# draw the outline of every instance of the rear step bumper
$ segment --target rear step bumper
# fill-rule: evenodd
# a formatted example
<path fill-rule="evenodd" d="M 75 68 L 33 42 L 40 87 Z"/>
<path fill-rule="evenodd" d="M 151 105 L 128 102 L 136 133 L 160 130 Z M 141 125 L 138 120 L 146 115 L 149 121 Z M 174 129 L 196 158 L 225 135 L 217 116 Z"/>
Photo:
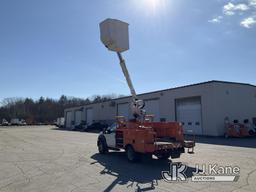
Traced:
<path fill-rule="evenodd" d="M 195 146 L 195 141 L 190 141 L 192 140 L 188 141 L 184 141 L 184 147 L 187 148 L 194 148 Z"/>
<path fill-rule="evenodd" d="M 178 157 L 181 153 L 185 153 L 185 150 L 183 145 L 181 144 L 183 143 L 177 142 L 155 142 L 155 150 L 154 154 L 158 155 L 159 154 L 167 154 L 169 153 L 170 155 L 174 155 Z"/>
<path fill-rule="evenodd" d="M 173 157 L 172 158 L 176 157 L 176 158 L 180 157 L 181 152 L 182 153 L 185 153 L 185 148 L 183 147 L 179 147 L 181 148 L 174 148 L 160 149 L 156 150 L 153 154 L 158 155 L 165 154 L 169 154 Z"/>
<path fill-rule="evenodd" d="M 155 150 L 158 151 L 165 150 L 163 151 L 169 150 L 173 150 L 181 148 L 183 148 L 182 143 L 178 142 L 155 142 Z"/>
<path fill-rule="evenodd" d="M 194 153 L 195 141 L 184 141 L 184 143 L 178 142 L 155 142 L 155 153 L 164 153 L 168 152 L 173 153 L 185 153 L 185 148 L 188 148 L 188 153 Z"/>

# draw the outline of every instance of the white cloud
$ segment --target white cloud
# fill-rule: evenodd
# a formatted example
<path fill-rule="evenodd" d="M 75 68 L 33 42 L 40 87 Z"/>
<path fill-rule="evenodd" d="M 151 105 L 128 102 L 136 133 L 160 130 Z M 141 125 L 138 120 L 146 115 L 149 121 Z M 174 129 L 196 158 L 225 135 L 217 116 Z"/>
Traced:
<path fill-rule="evenodd" d="M 256 0 L 249 0 L 249 5 L 255 7 L 256 7 Z"/>
<path fill-rule="evenodd" d="M 240 25 L 246 28 L 250 28 L 254 25 L 256 24 L 256 20 L 252 17 L 250 17 L 243 19 L 240 23 Z"/>
<path fill-rule="evenodd" d="M 235 19 L 239 19 L 239 22 L 237 22 L 241 27 L 248 28 L 256 27 L 256 0 L 232 0 L 228 0 L 228 2 L 227 3 L 223 5 L 222 10 L 223 15 L 222 13 L 220 16 L 214 17 L 212 19 L 208 20 L 208 22 L 216 24 L 218 23 L 222 23 L 224 20 L 224 18 L 234 15 L 237 15 L 233 17 L 232 16 L 232 21 Z"/>
<path fill-rule="evenodd" d="M 229 15 L 234 15 L 235 14 L 234 11 L 233 12 L 235 6 L 234 5 L 234 4 L 229 2 L 228 4 L 224 5 L 223 10 L 224 14 Z"/>
<path fill-rule="evenodd" d="M 250 9 L 248 5 L 244 4 L 240 3 L 242 4 L 236 4 L 236 5 L 230 2 L 229 3 L 223 6 L 223 13 L 226 15 L 230 15 L 228 16 L 234 15 L 236 11 L 246 11 Z M 256 0 L 252 0 L 254 1 Z"/>
<path fill-rule="evenodd" d="M 218 16 L 210 20 L 208 20 L 208 22 L 213 23 L 220 23 L 223 17 L 222 16 Z"/>
<path fill-rule="evenodd" d="M 246 11 L 250 9 L 246 4 L 238 4 L 235 6 L 235 10 L 244 11 Z"/>

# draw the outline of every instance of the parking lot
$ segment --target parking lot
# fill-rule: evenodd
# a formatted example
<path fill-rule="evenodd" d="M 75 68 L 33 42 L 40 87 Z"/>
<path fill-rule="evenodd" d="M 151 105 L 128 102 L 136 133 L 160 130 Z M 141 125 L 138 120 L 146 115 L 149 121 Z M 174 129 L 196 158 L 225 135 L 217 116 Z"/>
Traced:
<path fill-rule="evenodd" d="M 33 192 L 37 191 L 48 192 L 71 192 L 100 191 L 178 191 L 217 191 L 221 192 L 236 191 L 255 191 L 256 185 L 256 138 L 238 139 L 206 138 L 199 138 L 195 150 L 195 154 L 183 154 L 180 159 L 174 159 L 173 162 L 182 162 L 187 164 L 192 173 L 196 164 L 212 164 L 236 166 L 240 166 L 240 176 L 238 182 L 190 182 L 174 182 L 170 183 L 166 182 L 162 179 L 161 172 L 169 170 L 169 161 L 162 161 L 155 159 L 143 159 L 139 162 L 134 164 L 127 161 L 124 153 L 118 152 L 112 152 L 105 155 L 98 154 L 96 145 L 97 137 L 97 133 L 75 132 L 55 129 L 53 126 L 28 126 L 24 127 L 0 127 L 0 191 L 3 192 Z"/>

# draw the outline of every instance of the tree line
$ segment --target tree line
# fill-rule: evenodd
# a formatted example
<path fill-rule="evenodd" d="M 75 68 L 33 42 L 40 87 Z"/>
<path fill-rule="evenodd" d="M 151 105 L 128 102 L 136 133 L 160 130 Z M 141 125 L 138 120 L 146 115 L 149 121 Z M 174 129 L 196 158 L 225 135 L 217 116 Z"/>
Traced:
<path fill-rule="evenodd" d="M 70 97 L 63 95 L 58 99 L 47 98 L 41 97 L 36 100 L 29 98 L 7 98 L 2 100 L 0 110 L 0 121 L 5 118 L 8 122 L 13 118 L 24 119 L 28 124 L 32 124 L 41 123 L 48 124 L 52 123 L 59 117 L 63 117 L 65 108 L 73 107 L 85 105 L 97 102 L 101 102 L 108 101 L 115 98 L 121 97 L 123 95 L 117 95 L 113 94 L 111 95 L 104 95 L 102 96 L 98 95 L 88 98 L 83 99 L 83 98 Z"/>

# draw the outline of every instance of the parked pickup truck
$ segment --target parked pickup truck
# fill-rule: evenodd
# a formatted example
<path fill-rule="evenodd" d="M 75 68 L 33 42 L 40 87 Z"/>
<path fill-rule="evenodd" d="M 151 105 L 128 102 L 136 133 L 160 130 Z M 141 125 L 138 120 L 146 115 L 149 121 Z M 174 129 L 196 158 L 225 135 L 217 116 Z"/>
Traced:
<path fill-rule="evenodd" d="M 8 126 L 9 124 L 7 120 L 6 119 L 2 119 L 2 121 L 1 125 L 4 126 Z"/>
<path fill-rule="evenodd" d="M 64 117 L 61 117 L 57 118 L 57 119 L 55 123 L 56 126 L 60 128 L 64 128 L 65 124 L 65 118 Z"/>

